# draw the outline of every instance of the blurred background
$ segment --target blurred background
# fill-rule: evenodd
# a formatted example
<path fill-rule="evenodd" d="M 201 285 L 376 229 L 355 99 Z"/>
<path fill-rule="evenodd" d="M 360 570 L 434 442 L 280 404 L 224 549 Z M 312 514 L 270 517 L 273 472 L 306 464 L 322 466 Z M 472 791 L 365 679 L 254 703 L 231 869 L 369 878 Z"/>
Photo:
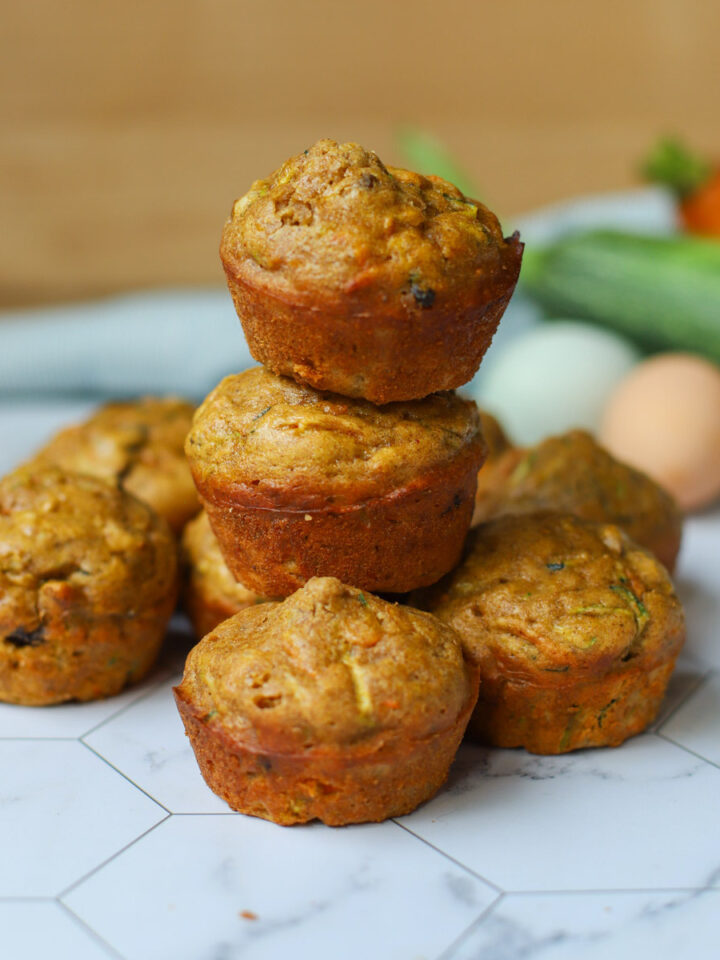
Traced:
<path fill-rule="evenodd" d="M 321 136 L 356 140 L 376 150 L 386 161 L 403 164 L 396 133 L 405 123 L 422 127 L 446 145 L 486 201 L 509 223 L 520 212 L 575 195 L 623 188 L 637 183 L 639 160 L 662 132 L 677 132 L 705 154 L 720 156 L 720 126 L 718 122 L 720 5 L 701 0 L 518 0 L 512 3 L 485 3 L 366 0 L 362 3 L 219 0 L 130 0 L 120 5 L 87 0 L 4 4 L 0 63 L 3 135 L 0 139 L 0 307 L 10 308 L 86 299 L 115 292 L 166 286 L 223 284 L 217 249 L 221 227 L 232 202 L 254 180 Z"/>

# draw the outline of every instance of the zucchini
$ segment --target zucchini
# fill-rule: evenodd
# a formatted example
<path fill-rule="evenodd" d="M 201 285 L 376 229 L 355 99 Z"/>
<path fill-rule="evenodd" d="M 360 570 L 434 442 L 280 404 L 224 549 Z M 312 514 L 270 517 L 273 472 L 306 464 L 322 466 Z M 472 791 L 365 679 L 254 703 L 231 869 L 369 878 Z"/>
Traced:
<path fill-rule="evenodd" d="M 650 236 L 605 230 L 567 235 L 545 246 L 526 246 L 520 279 L 521 288 L 551 316 L 592 321 L 618 331 L 648 350 L 683 350 L 698 353 L 720 363 L 720 242 L 682 235 Z"/>

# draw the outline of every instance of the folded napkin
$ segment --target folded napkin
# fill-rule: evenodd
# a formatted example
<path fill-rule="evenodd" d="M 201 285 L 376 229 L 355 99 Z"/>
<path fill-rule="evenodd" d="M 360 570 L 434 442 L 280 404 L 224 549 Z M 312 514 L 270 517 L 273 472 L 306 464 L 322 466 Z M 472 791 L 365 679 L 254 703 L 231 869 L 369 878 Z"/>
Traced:
<path fill-rule="evenodd" d="M 254 365 L 227 289 L 186 289 L 133 294 L 90 303 L 6 313 L 0 319 L 0 397 L 21 396 L 36 398 L 49 395 L 99 398 L 174 393 L 200 400 L 223 376 Z"/>

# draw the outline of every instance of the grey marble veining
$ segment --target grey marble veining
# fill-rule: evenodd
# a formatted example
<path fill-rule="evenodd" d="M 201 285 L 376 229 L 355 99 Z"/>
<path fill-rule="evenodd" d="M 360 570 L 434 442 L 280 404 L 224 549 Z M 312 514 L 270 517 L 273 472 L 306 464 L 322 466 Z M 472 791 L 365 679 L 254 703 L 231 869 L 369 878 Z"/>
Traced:
<path fill-rule="evenodd" d="M 714 960 L 717 956 L 718 917 L 720 913 L 720 891 L 702 891 L 667 893 L 589 893 L 522 896 L 508 895 L 474 926 L 443 956 L 442 960 L 607 960 L 677 960 L 680 956 L 699 960 Z"/>

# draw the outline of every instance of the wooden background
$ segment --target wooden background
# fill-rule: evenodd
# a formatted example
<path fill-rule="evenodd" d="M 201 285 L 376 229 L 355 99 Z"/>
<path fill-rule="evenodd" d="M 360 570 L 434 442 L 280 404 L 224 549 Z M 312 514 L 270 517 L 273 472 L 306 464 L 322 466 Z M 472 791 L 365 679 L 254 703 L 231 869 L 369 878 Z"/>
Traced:
<path fill-rule="evenodd" d="M 444 140 L 481 189 L 479 194 L 503 216 L 578 193 L 619 188 L 635 183 L 638 160 L 661 131 L 677 131 L 700 148 L 720 157 L 720 4 L 712 0 L 476 0 L 366 0 L 361 5 L 335 0 L 126 0 L 121 4 L 90 0 L 27 0 L 3 5 L 0 58 L 0 307 L 89 297 L 128 288 L 222 282 L 217 253 L 218 235 L 231 203 L 249 184 L 321 136 L 358 140 L 390 162 L 402 161 L 394 138 L 399 124 L 417 123 Z"/>

